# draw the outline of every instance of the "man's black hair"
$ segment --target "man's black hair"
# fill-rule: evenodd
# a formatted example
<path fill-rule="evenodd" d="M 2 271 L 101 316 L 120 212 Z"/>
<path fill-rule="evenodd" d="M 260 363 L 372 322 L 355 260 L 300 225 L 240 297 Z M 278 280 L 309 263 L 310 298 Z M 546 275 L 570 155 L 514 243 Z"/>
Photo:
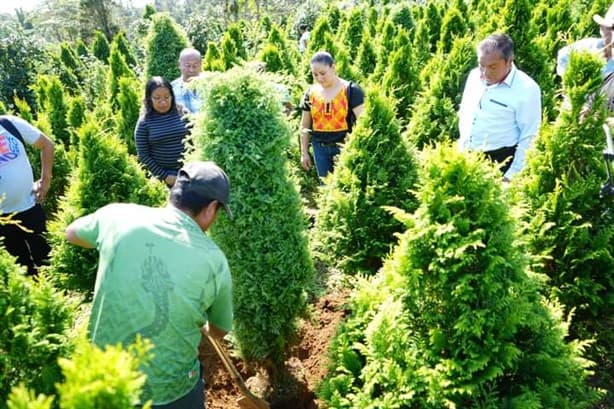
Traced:
<path fill-rule="evenodd" d="M 189 212 L 193 216 L 197 215 L 213 201 L 213 199 L 204 198 L 194 192 L 183 190 L 175 184 L 170 191 L 169 200 L 172 205 L 182 210 Z"/>

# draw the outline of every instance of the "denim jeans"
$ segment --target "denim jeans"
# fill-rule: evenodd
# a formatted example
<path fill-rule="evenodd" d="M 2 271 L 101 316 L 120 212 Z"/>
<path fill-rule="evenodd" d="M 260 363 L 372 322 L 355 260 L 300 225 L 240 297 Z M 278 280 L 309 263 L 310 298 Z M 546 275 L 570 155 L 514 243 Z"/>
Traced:
<path fill-rule="evenodd" d="M 177 400 L 168 404 L 162 405 L 153 405 L 151 409 L 201 409 L 205 408 L 204 392 L 204 382 L 201 377 L 198 381 L 196 385 L 188 394 Z"/>
<path fill-rule="evenodd" d="M 340 153 L 340 143 L 324 142 L 312 141 L 313 155 L 317 173 L 320 179 L 323 179 L 327 174 L 333 170 L 335 157 Z"/>

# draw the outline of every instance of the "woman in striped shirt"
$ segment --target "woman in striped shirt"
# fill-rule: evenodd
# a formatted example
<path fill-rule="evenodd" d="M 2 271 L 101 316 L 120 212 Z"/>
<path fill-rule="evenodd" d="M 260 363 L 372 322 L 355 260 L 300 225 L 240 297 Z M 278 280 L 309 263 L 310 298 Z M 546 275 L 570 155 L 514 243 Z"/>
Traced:
<path fill-rule="evenodd" d="M 176 103 L 171 84 L 164 77 L 154 76 L 147 82 L 146 86 L 142 112 L 135 129 L 135 139 L 138 159 L 153 175 L 164 182 L 169 186 L 173 186 L 178 171 L 182 165 L 183 154 L 185 149 L 185 138 L 188 133 L 188 123 L 183 117 L 183 113 Z"/>

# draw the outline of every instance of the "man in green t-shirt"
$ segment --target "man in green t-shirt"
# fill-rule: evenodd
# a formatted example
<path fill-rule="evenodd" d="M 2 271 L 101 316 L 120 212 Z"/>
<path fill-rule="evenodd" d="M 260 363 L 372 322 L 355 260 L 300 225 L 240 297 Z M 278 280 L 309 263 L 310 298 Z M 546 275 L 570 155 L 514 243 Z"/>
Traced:
<path fill-rule="evenodd" d="M 73 222 L 65 231 L 68 242 L 87 248 L 96 248 L 100 255 L 88 332 L 93 342 L 100 346 L 121 343 L 125 345 L 132 343 L 139 334 L 153 343 L 153 359 L 141 369 L 148 376 L 141 401 L 152 400 L 155 408 L 204 408 L 204 389 L 198 358 L 198 347 L 203 329 L 219 338 L 231 329 L 233 316 L 231 277 L 226 257 L 220 249 L 204 232 L 215 222 L 218 208 L 224 208 L 229 218 L 229 181 L 225 172 L 212 162 L 190 162 L 179 170 L 176 182 L 171 189 L 168 207 L 154 208 L 133 204 L 110 204 Z"/>

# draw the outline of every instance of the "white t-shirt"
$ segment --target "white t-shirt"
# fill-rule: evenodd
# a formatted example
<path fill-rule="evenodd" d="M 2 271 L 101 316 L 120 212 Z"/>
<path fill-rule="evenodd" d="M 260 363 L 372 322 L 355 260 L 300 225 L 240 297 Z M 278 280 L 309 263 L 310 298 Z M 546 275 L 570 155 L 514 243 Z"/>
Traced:
<path fill-rule="evenodd" d="M 4 214 L 16 212 L 22 212 L 33 207 L 36 203 L 33 191 L 33 174 L 31 166 L 27 156 L 26 148 L 17 137 L 13 135 L 0 125 L 0 214 Z M 19 130 L 24 140 L 28 144 L 34 144 L 39 138 L 42 132 L 19 117 L 7 116 L 15 127 Z"/>
<path fill-rule="evenodd" d="M 307 48 L 307 44 L 310 38 L 310 32 L 308 31 L 304 31 L 306 32 L 303 32 L 299 40 L 299 50 L 301 53 L 305 52 L 306 48 Z"/>

